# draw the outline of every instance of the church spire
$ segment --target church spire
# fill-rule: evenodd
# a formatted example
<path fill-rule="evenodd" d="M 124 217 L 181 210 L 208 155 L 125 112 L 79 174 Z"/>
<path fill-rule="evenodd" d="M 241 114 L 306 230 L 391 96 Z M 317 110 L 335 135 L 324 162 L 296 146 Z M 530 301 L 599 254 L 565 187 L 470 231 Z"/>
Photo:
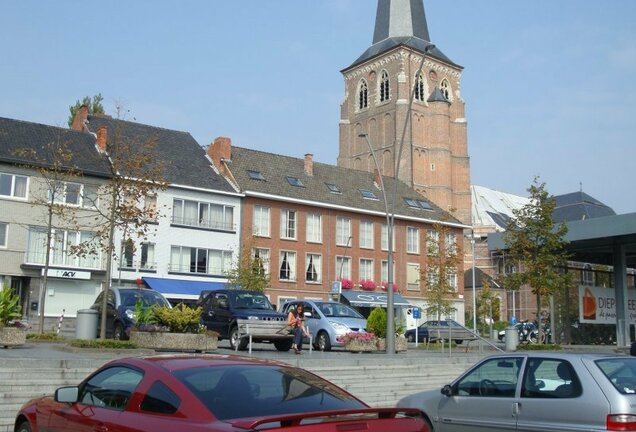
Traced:
<path fill-rule="evenodd" d="M 373 42 L 375 44 L 389 38 L 400 37 L 415 37 L 426 41 L 430 41 L 423 2 L 422 0 L 379 0 L 378 4 L 375 27 Z"/>

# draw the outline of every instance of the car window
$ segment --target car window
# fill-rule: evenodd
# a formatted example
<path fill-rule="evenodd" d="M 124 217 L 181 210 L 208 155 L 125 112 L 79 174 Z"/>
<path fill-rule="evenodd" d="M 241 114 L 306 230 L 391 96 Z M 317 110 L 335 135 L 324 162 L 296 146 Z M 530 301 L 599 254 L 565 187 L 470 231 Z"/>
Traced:
<path fill-rule="evenodd" d="M 275 310 L 265 295 L 259 293 L 249 292 L 237 292 L 233 300 L 234 307 L 238 309 L 248 309 L 271 310 Z"/>
<path fill-rule="evenodd" d="M 636 393 L 636 358 L 632 357 L 624 357 L 626 358 L 621 358 L 598 360 L 595 363 L 603 373 L 619 392 L 623 394 L 632 394 Z"/>
<path fill-rule="evenodd" d="M 459 380 L 454 386 L 455 394 L 460 396 L 481 397 L 514 397 L 519 375 L 520 368 L 523 361 L 522 357 L 510 357 L 508 358 L 495 358 L 487 360 L 477 366 L 466 375 Z"/>
<path fill-rule="evenodd" d="M 121 305 L 127 307 L 134 307 L 140 298 L 143 307 L 150 307 L 155 305 L 162 306 L 169 306 L 169 304 L 165 298 L 159 293 L 155 291 L 147 289 L 141 290 L 134 289 L 132 290 L 129 289 L 125 290 L 120 290 Z"/>
<path fill-rule="evenodd" d="M 522 386 L 521 396 L 528 398 L 571 398 L 580 396 L 582 392 L 582 388 L 580 381 L 571 364 L 567 361 L 560 359 L 530 358 L 527 363 Z"/>
<path fill-rule="evenodd" d="M 264 416 L 334 410 L 364 408 L 364 404 L 332 384 L 308 372 L 294 368 L 275 366 L 239 366 L 221 366 L 174 371 L 174 375 L 188 387 L 197 398 L 201 400 L 216 417 L 221 420 L 244 417 Z"/>
<path fill-rule="evenodd" d="M 180 398 L 169 388 L 162 381 L 155 381 L 149 389 L 142 401 L 140 407 L 141 411 L 163 414 L 173 414 L 177 412 L 181 402 Z"/>
<path fill-rule="evenodd" d="M 217 309 L 228 309 L 228 296 L 225 294 L 220 293 L 215 295 L 213 299 L 211 301 L 211 307 Z"/>
<path fill-rule="evenodd" d="M 143 375 L 140 371 L 126 367 L 120 366 L 116 366 L 104 370 L 93 376 L 84 384 L 80 390 L 79 401 L 83 404 L 119 410 L 123 410 L 128 402 L 135 389 L 143 377 Z"/>

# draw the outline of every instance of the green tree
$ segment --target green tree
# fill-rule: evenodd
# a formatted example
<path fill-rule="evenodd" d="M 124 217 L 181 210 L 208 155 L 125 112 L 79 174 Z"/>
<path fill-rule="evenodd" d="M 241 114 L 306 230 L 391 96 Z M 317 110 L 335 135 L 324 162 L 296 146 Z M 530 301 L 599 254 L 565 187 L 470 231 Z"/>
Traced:
<path fill-rule="evenodd" d="M 428 233 L 427 244 L 428 264 L 425 270 L 421 272 L 421 276 L 426 282 L 427 301 L 428 305 L 426 309 L 429 315 L 436 315 L 438 320 L 456 310 L 454 303 L 457 296 L 457 270 L 461 259 L 458 250 L 456 234 L 443 224 L 437 223 L 433 225 L 433 230 Z"/>
<path fill-rule="evenodd" d="M 263 262 L 263 258 L 256 254 L 252 255 L 252 250 L 253 240 L 249 240 L 244 246 L 235 265 L 227 272 L 226 276 L 228 280 L 228 285 L 236 289 L 241 289 L 261 292 L 265 292 L 266 288 L 270 287 L 271 281 L 270 275 L 266 273 L 265 268 L 266 263 Z"/>
<path fill-rule="evenodd" d="M 103 99 L 101 93 L 99 93 L 92 97 L 86 96 L 80 101 L 78 99 L 74 105 L 69 106 L 69 111 L 68 126 L 71 127 L 76 114 L 79 109 L 82 105 L 86 105 L 88 108 L 88 114 L 104 114 Z"/>
<path fill-rule="evenodd" d="M 507 227 L 504 237 L 508 255 L 515 262 L 521 262 L 521 267 L 517 272 L 504 275 L 503 280 L 508 289 L 518 289 L 524 285 L 529 285 L 536 296 L 537 302 L 537 320 L 540 316 L 542 299 L 555 293 L 567 289 L 571 283 L 571 275 L 566 272 L 568 255 L 566 249 L 567 241 L 563 240 L 567 232 L 567 227 L 564 222 L 556 226 L 553 219 L 553 213 L 555 206 L 555 199 L 550 196 L 543 183 L 537 177 L 528 189 L 530 201 L 520 209 L 513 210 L 513 217 Z"/>

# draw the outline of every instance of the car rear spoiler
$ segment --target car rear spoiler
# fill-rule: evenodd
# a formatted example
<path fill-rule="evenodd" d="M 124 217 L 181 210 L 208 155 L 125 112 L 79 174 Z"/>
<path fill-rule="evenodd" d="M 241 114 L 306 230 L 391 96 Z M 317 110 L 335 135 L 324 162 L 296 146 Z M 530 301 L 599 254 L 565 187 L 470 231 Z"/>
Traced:
<path fill-rule="evenodd" d="M 229 422 L 232 426 L 248 430 L 252 430 L 266 424 L 273 424 L 278 427 L 285 428 L 298 426 L 315 423 L 319 423 L 340 422 L 344 421 L 351 422 L 363 422 L 376 420 L 393 419 L 401 419 L 407 422 L 422 421 L 423 414 L 419 409 L 413 408 L 365 408 L 363 409 L 340 410 L 293 414 L 284 414 L 273 416 L 231 420 Z M 423 430 L 420 428 L 408 427 L 404 424 L 404 428 L 400 428 L 397 430 Z"/>

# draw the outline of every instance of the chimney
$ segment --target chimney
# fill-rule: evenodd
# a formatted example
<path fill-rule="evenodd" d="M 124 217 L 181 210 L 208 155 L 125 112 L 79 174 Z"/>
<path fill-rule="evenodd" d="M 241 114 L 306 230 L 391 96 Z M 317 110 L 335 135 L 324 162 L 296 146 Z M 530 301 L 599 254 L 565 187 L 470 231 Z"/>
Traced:
<path fill-rule="evenodd" d="M 97 145 L 99 148 L 101 152 L 106 152 L 107 148 L 108 135 L 107 128 L 106 126 L 99 126 L 97 129 L 96 133 L 97 137 Z"/>
<path fill-rule="evenodd" d="M 83 132 L 88 132 L 86 125 L 87 120 L 88 116 L 88 105 L 82 105 L 78 110 L 75 115 L 71 127 L 72 130 Z"/>
<path fill-rule="evenodd" d="M 382 183 L 381 181 L 380 174 L 377 168 L 375 168 L 374 171 L 374 182 L 377 187 L 380 188 Z"/>
<path fill-rule="evenodd" d="M 307 153 L 304 157 L 304 170 L 305 174 L 309 176 L 313 176 L 313 154 Z"/>
<path fill-rule="evenodd" d="M 214 139 L 213 143 L 208 146 L 207 153 L 213 163 L 220 171 L 223 175 L 227 175 L 227 168 L 224 162 L 231 162 L 231 138 L 225 137 L 218 137 Z"/>

